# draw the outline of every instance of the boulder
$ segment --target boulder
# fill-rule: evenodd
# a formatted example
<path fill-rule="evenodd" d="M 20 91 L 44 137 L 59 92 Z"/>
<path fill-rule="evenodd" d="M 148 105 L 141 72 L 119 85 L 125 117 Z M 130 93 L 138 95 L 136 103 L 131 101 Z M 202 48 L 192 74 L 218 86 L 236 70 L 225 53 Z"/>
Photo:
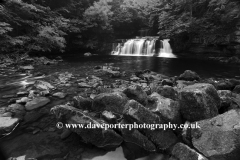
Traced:
<path fill-rule="evenodd" d="M 96 96 L 93 101 L 92 110 L 97 111 L 104 111 L 104 110 L 113 112 L 114 113 L 122 114 L 124 110 L 124 107 L 128 100 L 128 99 L 125 94 L 124 94 L 120 92 L 115 92 L 111 93 L 102 93 Z"/>
<path fill-rule="evenodd" d="M 165 122 L 170 122 L 175 124 L 179 124 L 182 122 L 180 112 L 180 106 L 178 101 L 175 101 L 171 99 L 163 97 L 157 93 L 152 93 L 149 97 L 148 104 L 146 107 L 154 113 L 158 115 L 162 118 L 163 118 Z"/>
<path fill-rule="evenodd" d="M 141 124 L 141 126 L 143 125 L 149 125 L 164 124 L 164 121 L 158 116 L 134 100 L 130 100 L 126 105 L 125 108 L 126 108 L 124 112 L 124 119 L 132 123 Z M 175 135 L 172 130 L 165 130 L 161 127 L 157 127 L 152 129 L 147 128 L 147 126 L 144 129 L 144 126 L 140 128 L 140 125 L 138 131 L 140 131 L 144 135 L 156 146 L 157 150 L 166 150 L 168 149 L 178 141 L 177 137 Z"/>
<path fill-rule="evenodd" d="M 65 98 L 67 95 L 66 93 L 60 92 L 56 92 L 58 93 L 54 93 L 53 96 L 56 97 L 60 98 L 61 99 Z"/>
<path fill-rule="evenodd" d="M 35 81 L 34 85 L 37 89 L 44 90 L 50 90 L 56 88 L 54 86 L 49 83 L 45 81 L 40 80 L 36 80 L 38 81 Z"/>
<path fill-rule="evenodd" d="M 35 98 L 31 101 L 27 102 L 25 106 L 25 109 L 29 111 L 35 109 L 39 108 L 44 106 L 50 102 L 50 99 L 49 99 L 45 97 L 37 97 Z"/>
<path fill-rule="evenodd" d="M 220 104 L 219 113 L 223 113 L 229 110 L 230 107 L 232 103 L 232 92 L 229 90 L 219 90 L 217 91 L 220 98 Z"/>
<path fill-rule="evenodd" d="M 238 109 L 236 110 L 231 110 L 223 114 L 217 116 L 211 119 L 199 121 L 198 123 L 200 127 L 199 128 L 191 129 L 192 143 L 194 147 L 208 158 L 212 160 L 239 160 L 240 156 L 239 154 L 240 148 L 240 140 L 239 136 L 240 132 L 240 110 Z"/>
<path fill-rule="evenodd" d="M 19 122 L 19 119 L 18 118 L 6 117 L 0 117 L 0 135 L 1 135 L 11 132 L 14 128 Z"/>
<path fill-rule="evenodd" d="M 196 121 L 202 120 L 204 119 L 211 118 L 218 115 L 218 109 L 220 106 L 220 99 L 216 90 L 211 84 L 199 83 L 197 84 L 191 85 L 184 88 L 179 92 L 180 108 L 181 113 L 184 119 L 185 119 L 191 122 Z"/>
<path fill-rule="evenodd" d="M 168 98 L 169 98 L 173 100 L 177 100 L 178 98 L 178 93 L 173 87 L 165 85 L 166 86 L 160 87 L 157 88 L 157 93 L 162 96 Z"/>
<path fill-rule="evenodd" d="M 240 94 L 240 85 L 237 85 L 233 90 L 234 93 Z"/>
<path fill-rule="evenodd" d="M 90 98 L 85 98 L 79 95 L 80 96 L 77 96 L 73 97 L 73 106 L 80 109 L 87 110 L 91 110 L 92 106 L 92 99 Z"/>
<path fill-rule="evenodd" d="M 69 124 L 76 124 L 81 125 L 84 127 L 77 126 L 79 127 L 73 127 L 69 128 L 71 131 L 76 133 L 80 136 L 81 136 L 84 141 L 92 144 L 96 146 L 97 147 L 107 149 L 114 149 L 119 147 L 123 141 L 122 137 L 116 133 L 113 129 L 107 128 L 109 129 L 101 128 L 100 125 L 104 125 L 108 124 L 104 121 L 100 119 L 93 117 L 89 114 L 85 113 L 80 110 L 70 106 L 64 105 L 60 105 L 52 108 L 51 111 L 54 114 L 59 118 L 60 117 L 64 119 L 65 119 L 64 123 Z M 89 128 L 89 126 L 93 127 L 94 128 Z"/>
<path fill-rule="evenodd" d="M 143 105 L 146 105 L 147 103 L 147 96 L 146 92 L 144 92 L 142 88 L 138 85 L 134 85 L 130 86 L 122 92 L 126 94 L 128 98 L 133 99 L 137 101 Z"/>
<path fill-rule="evenodd" d="M 186 70 L 184 73 L 179 76 L 179 80 L 194 81 L 195 80 L 199 81 L 200 79 L 199 75 L 197 73 L 190 70 Z"/>
<path fill-rule="evenodd" d="M 177 85 L 176 87 L 179 89 L 182 89 L 187 86 L 195 84 L 197 82 L 191 81 L 178 80 L 176 81 Z"/>
<path fill-rule="evenodd" d="M 171 152 L 171 155 L 177 159 L 178 160 L 208 160 L 208 159 L 193 149 L 186 145 L 182 143 L 177 143 L 173 148 Z"/>
<path fill-rule="evenodd" d="M 233 90 L 234 88 L 234 84 L 227 80 L 223 80 L 219 81 L 214 81 L 214 83 L 212 83 L 215 87 L 217 90 Z"/>

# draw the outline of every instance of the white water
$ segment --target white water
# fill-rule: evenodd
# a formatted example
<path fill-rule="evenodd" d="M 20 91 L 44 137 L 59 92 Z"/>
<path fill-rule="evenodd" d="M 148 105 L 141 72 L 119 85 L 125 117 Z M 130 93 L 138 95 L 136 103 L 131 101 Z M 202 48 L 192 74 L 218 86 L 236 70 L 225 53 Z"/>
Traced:
<path fill-rule="evenodd" d="M 172 50 L 168 39 L 167 39 L 160 41 L 159 41 L 155 38 L 135 38 L 137 39 L 133 39 L 127 40 L 124 44 L 118 43 L 118 45 L 117 46 L 113 48 L 112 55 L 127 56 L 153 56 L 169 58 L 177 58 L 177 56 L 172 53 Z M 158 48 L 156 48 L 157 43 L 161 43 L 157 45 L 160 47 Z"/>

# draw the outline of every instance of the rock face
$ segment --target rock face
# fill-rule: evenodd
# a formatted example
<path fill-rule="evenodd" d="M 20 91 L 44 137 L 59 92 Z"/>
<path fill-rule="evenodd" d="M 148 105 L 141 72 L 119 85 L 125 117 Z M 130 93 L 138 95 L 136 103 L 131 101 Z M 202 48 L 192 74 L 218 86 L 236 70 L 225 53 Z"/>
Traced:
<path fill-rule="evenodd" d="M 146 92 L 144 92 L 140 86 L 136 85 L 131 85 L 133 86 L 130 86 L 122 92 L 126 94 L 128 98 L 133 99 L 144 105 L 148 104 L 147 103 L 147 96 Z"/>
<path fill-rule="evenodd" d="M 202 120 L 204 119 L 211 118 L 218 115 L 218 107 L 220 107 L 220 99 L 216 90 L 211 84 L 198 83 L 198 84 L 191 85 L 186 87 L 181 90 L 179 94 L 180 106 L 180 110 L 183 117 L 185 119 L 191 122 L 196 121 Z"/>
<path fill-rule="evenodd" d="M 158 93 L 152 93 L 149 97 L 149 101 L 147 107 L 149 109 L 154 113 L 155 113 L 161 117 L 166 121 L 164 122 L 169 122 L 177 124 L 180 124 L 182 120 L 181 121 L 180 108 L 179 102 L 175 101 L 171 99 L 160 96 Z"/>
<path fill-rule="evenodd" d="M 239 160 L 240 158 L 239 152 L 240 148 L 240 140 L 239 136 L 240 132 L 240 110 L 238 109 L 236 110 L 232 110 L 209 120 L 203 120 L 198 122 L 200 127 L 200 128 L 191 130 L 192 139 L 192 143 L 195 148 L 200 152 L 202 153 L 208 158 L 215 160 Z"/>
<path fill-rule="evenodd" d="M 126 108 L 124 112 L 124 118 L 128 121 L 132 123 L 143 124 L 164 124 L 164 122 L 160 117 L 153 113 L 149 110 L 143 106 L 139 103 L 133 100 L 131 100 L 126 104 L 125 108 Z M 141 132 L 151 141 L 152 141 L 155 146 L 156 146 L 157 150 L 165 150 L 177 142 L 177 138 L 174 133 L 170 130 L 156 129 L 157 130 L 145 129 L 141 129 Z"/>
<path fill-rule="evenodd" d="M 198 74 L 197 73 L 190 70 L 186 70 L 184 73 L 179 76 L 179 80 L 182 80 L 191 81 L 198 80 L 196 81 L 200 80 L 200 78 Z"/>
<path fill-rule="evenodd" d="M 119 92 L 116 92 L 112 93 L 103 93 L 98 95 L 94 98 L 93 103 L 92 110 L 97 111 L 104 111 L 104 110 L 113 112 L 114 113 L 122 114 L 124 110 L 124 107 L 128 100 L 128 99 L 125 94 Z"/>
<path fill-rule="evenodd" d="M 182 143 L 177 143 L 173 148 L 172 153 L 171 151 L 172 156 L 176 158 L 178 160 L 208 160 L 208 159 L 193 149 L 192 149 L 186 145 Z"/>
<path fill-rule="evenodd" d="M 76 128 L 72 127 L 69 129 L 81 136 L 84 141 L 92 144 L 100 148 L 106 148 L 106 149 L 119 147 L 123 141 L 122 137 L 115 132 L 114 130 L 110 129 L 105 130 L 104 128 L 98 127 L 93 129 L 77 127 Z M 93 128 L 93 124 L 94 125 L 96 126 L 106 124 L 103 120 L 99 119 L 96 118 L 84 113 L 80 110 L 73 107 L 64 105 L 59 105 L 61 106 L 56 106 L 51 109 L 51 112 L 54 113 L 57 117 L 61 117 L 65 119 L 65 123 L 70 124 L 77 124 L 85 126 L 91 124 Z"/>
<path fill-rule="evenodd" d="M 25 106 L 25 109 L 29 111 L 30 110 L 36 109 L 41 107 L 49 103 L 50 101 L 51 100 L 45 97 L 37 97 L 35 98 L 31 101 L 27 102 Z"/>
<path fill-rule="evenodd" d="M 15 126 L 16 126 L 19 121 L 19 120 L 18 118 L 4 117 L 0 117 L 0 135 L 11 132 Z"/>

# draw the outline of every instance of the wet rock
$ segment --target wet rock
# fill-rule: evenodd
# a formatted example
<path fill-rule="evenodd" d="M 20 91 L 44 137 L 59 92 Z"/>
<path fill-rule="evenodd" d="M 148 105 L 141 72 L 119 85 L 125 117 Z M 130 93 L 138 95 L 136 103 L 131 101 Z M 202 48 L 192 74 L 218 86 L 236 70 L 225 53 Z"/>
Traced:
<path fill-rule="evenodd" d="M 158 115 L 166 121 L 164 122 L 170 122 L 174 124 L 180 124 L 182 121 L 180 113 L 180 107 L 179 102 L 173 100 L 168 98 L 163 97 L 157 93 L 152 93 L 149 97 L 149 102 L 147 106 L 146 107 L 154 113 Z"/>
<path fill-rule="evenodd" d="M 240 85 L 237 85 L 233 90 L 234 93 L 240 94 Z"/>
<path fill-rule="evenodd" d="M 220 99 L 216 90 L 211 84 L 199 83 L 200 84 L 195 84 L 184 88 L 179 92 L 180 108 L 183 118 L 191 122 L 209 118 L 211 118 L 218 115 L 218 109 L 220 106 Z"/>
<path fill-rule="evenodd" d="M 88 84 L 84 82 L 80 82 L 82 83 L 78 83 L 78 86 L 81 88 L 91 88 L 93 87 Z"/>
<path fill-rule="evenodd" d="M 240 127 L 240 110 L 238 109 L 236 110 L 231 110 L 223 114 L 218 116 L 211 119 L 199 121 L 198 123 L 200 127 L 200 128 L 193 129 L 191 130 L 192 140 L 193 146 L 200 152 L 210 159 L 217 160 L 221 159 L 222 160 L 239 160 L 239 153 L 240 145 L 239 141 Z"/>
<path fill-rule="evenodd" d="M 44 90 L 50 90 L 56 88 L 54 86 L 49 83 L 45 81 L 40 80 L 36 80 L 38 81 L 35 81 L 34 85 L 37 89 Z"/>
<path fill-rule="evenodd" d="M 18 118 L 6 117 L 0 117 L 0 135 L 11 132 L 17 124 L 18 124 L 19 120 Z"/>
<path fill-rule="evenodd" d="M 184 73 L 179 76 L 179 80 L 194 81 L 195 80 L 199 81 L 200 79 L 199 75 L 197 73 L 190 70 L 186 70 Z"/>
<path fill-rule="evenodd" d="M 110 129 L 105 130 L 104 128 L 98 127 L 97 127 L 93 129 L 81 128 L 77 127 L 79 128 L 72 128 L 70 129 L 71 131 L 76 133 L 80 136 L 81 136 L 84 141 L 92 144 L 100 148 L 109 149 L 116 148 L 120 146 L 123 141 L 122 137 L 115 132 L 114 130 Z M 65 119 L 65 123 L 70 124 L 81 124 L 84 126 L 86 126 L 90 124 L 93 126 L 94 125 L 101 125 L 106 124 L 104 121 L 91 116 L 86 113 L 83 113 L 82 111 L 70 106 L 62 105 L 58 106 L 56 106 L 51 109 L 51 112 L 54 113 L 57 117 L 61 117 Z"/>
<path fill-rule="evenodd" d="M 23 105 L 19 104 L 13 104 L 9 106 L 8 105 L 7 111 L 9 111 L 14 114 L 14 117 L 16 117 L 20 119 L 24 119 L 23 118 L 25 114 L 26 113 L 25 108 Z"/>
<path fill-rule="evenodd" d="M 98 95 L 94 98 L 93 103 L 92 110 L 97 111 L 104 111 L 104 110 L 113 112 L 114 113 L 122 114 L 124 110 L 124 107 L 128 100 L 128 99 L 125 94 L 119 92 L 116 92 L 112 93 L 102 93 Z"/>
<path fill-rule="evenodd" d="M 29 111 L 30 110 L 36 109 L 44 106 L 50 102 L 50 99 L 49 99 L 45 97 L 37 97 L 35 98 L 31 101 L 27 102 L 25 106 L 25 109 Z"/>
<path fill-rule="evenodd" d="M 173 81 L 169 79 L 166 79 L 162 80 L 162 85 L 165 86 L 163 85 L 173 86 Z"/>
<path fill-rule="evenodd" d="M 41 91 L 40 94 L 42 96 L 49 96 L 50 94 L 49 90 L 43 90 L 45 91 Z"/>
<path fill-rule="evenodd" d="M 93 55 L 89 52 L 85 53 L 84 52 L 84 56 L 89 57 Z"/>
<path fill-rule="evenodd" d="M 92 106 L 92 102 L 93 103 L 91 99 L 92 98 L 85 98 L 79 95 L 80 96 L 77 96 L 73 97 L 73 106 L 80 109 L 87 110 L 91 110 Z"/>
<path fill-rule="evenodd" d="M 172 156 L 173 156 L 179 160 L 208 160 L 208 159 L 193 149 L 186 145 L 182 143 L 177 143 L 173 148 L 171 152 Z"/>
<path fill-rule="evenodd" d="M 61 99 L 65 98 L 67 95 L 66 93 L 60 92 L 56 92 L 58 93 L 54 93 L 53 96 L 56 97 L 60 98 Z"/>
<path fill-rule="evenodd" d="M 128 98 L 133 99 L 144 105 L 148 104 L 147 103 L 147 96 L 146 92 L 144 92 L 142 88 L 138 85 L 134 85 L 130 86 L 122 92 L 126 94 Z"/>
<path fill-rule="evenodd" d="M 178 98 L 178 93 L 173 87 L 169 86 L 165 86 L 161 87 L 158 87 L 156 92 L 162 96 L 168 98 L 172 99 L 173 100 L 177 100 Z"/>
<path fill-rule="evenodd" d="M 107 111 L 103 111 L 102 114 L 101 118 L 107 122 L 111 124 L 116 124 L 117 122 L 117 117 L 111 112 Z"/>
<path fill-rule="evenodd" d="M 35 68 L 31 65 L 27 66 L 21 66 L 18 68 L 25 70 L 33 70 Z"/>
<path fill-rule="evenodd" d="M 22 97 L 21 99 L 17 100 L 16 99 L 16 103 L 24 105 L 28 102 L 32 100 L 31 99 L 27 97 Z"/>

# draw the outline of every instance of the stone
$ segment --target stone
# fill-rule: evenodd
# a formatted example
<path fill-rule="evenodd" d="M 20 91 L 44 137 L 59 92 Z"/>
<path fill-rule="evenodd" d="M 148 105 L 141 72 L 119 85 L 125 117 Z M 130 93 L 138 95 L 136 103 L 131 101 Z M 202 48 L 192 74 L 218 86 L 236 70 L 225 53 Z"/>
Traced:
<path fill-rule="evenodd" d="M 213 85 L 204 83 L 199 83 L 197 84 L 191 85 L 184 88 L 180 91 L 179 90 L 180 110 L 182 115 L 184 119 L 190 121 L 190 122 L 197 121 L 214 117 L 218 115 L 218 109 L 220 106 L 220 99 L 216 90 Z"/>
<path fill-rule="evenodd" d="M 215 87 L 217 90 L 233 90 L 234 88 L 233 82 L 232 84 L 230 81 L 226 80 L 222 80 L 220 81 L 215 81 L 212 83 Z"/>
<path fill-rule="evenodd" d="M 158 116 L 150 111 L 150 110 L 146 108 L 142 105 L 134 100 L 130 100 L 126 105 L 125 108 L 126 108 L 124 112 L 124 119 L 132 123 L 143 124 L 164 124 L 164 120 L 163 120 Z M 147 129 L 137 129 L 144 135 L 156 146 L 157 150 L 166 150 L 168 149 L 179 140 L 177 138 L 175 135 L 172 130 L 168 130 L 160 129 L 161 128 L 153 130 Z"/>
<path fill-rule="evenodd" d="M 0 117 L 0 135 L 1 135 L 11 132 L 14 128 L 19 122 L 19 119 L 18 118 L 6 117 Z"/>
<path fill-rule="evenodd" d="M 81 88 L 91 88 L 93 87 L 88 84 L 84 82 L 80 82 L 82 83 L 78 83 L 78 86 Z"/>
<path fill-rule="evenodd" d="M 178 101 L 175 101 L 171 99 L 163 97 L 157 93 L 155 93 L 157 92 L 153 93 L 149 96 L 148 105 L 146 106 L 149 110 L 158 115 L 162 118 L 163 118 L 165 122 L 170 122 L 174 124 L 180 124 L 182 121 L 180 111 L 180 106 Z"/>
<path fill-rule="evenodd" d="M 14 95 L 5 95 L 1 97 L 1 98 L 5 99 L 17 97 Z"/>
<path fill-rule="evenodd" d="M 25 108 L 23 105 L 19 104 L 10 104 L 12 105 L 8 106 L 7 110 L 14 114 L 14 118 L 15 117 L 22 119 L 24 117 L 25 113 L 26 113 Z"/>
<path fill-rule="evenodd" d="M 166 98 L 169 98 L 173 100 L 178 100 L 178 94 L 177 89 L 176 91 L 173 87 L 165 85 L 166 86 L 160 87 L 158 87 L 156 92 L 160 95 Z"/>
<path fill-rule="evenodd" d="M 130 86 L 122 92 L 127 95 L 128 98 L 133 99 L 144 105 L 148 104 L 147 103 L 147 96 L 146 92 L 144 92 L 142 88 L 138 85 L 132 85 Z"/>
<path fill-rule="evenodd" d="M 125 94 L 124 94 L 120 92 L 115 92 L 111 93 L 102 93 L 96 96 L 93 101 L 92 110 L 95 111 L 110 111 L 114 113 L 122 114 L 124 110 L 124 107 L 128 100 L 128 99 Z"/>
<path fill-rule="evenodd" d="M 25 70 L 33 70 L 35 68 L 31 65 L 27 66 L 21 66 L 18 68 Z"/>
<path fill-rule="evenodd" d="M 29 101 L 31 101 L 31 99 L 27 97 L 22 97 L 21 99 L 17 100 L 16 99 L 16 103 L 24 105 Z"/>
<path fill-rule="evenodd" d="M 186 70 L 184 73 L 179 76 L 179 80 L 194 81 L 195 80 L 199 81 L 200 79 L 199 75 L 197 73 L 190 70 Z"/>
<path fill-rule="evenodd" d="M 29 94 L 28 91 L 21 91 L 23 92 L 18 92 L 17 95 L 19 97 L 27 96 Z"/>
<path fill-rule="evenodd" d="M 232 92 L 229 90 L 219 90 L 217 91 L 220 98 L 220 104 L 219 113 L 223 113 L 227 111 L 228 111 L 228 110 L 232 103 Z"/>
<path fill-rule="evenodd" d="M 177 83 L 177 87 L 178 89 L 182 89 L 187 86 L 195 84 L 197 82 L 191 81 L 177 80 L 176 83 Z"/>
<path fill-rule="evenodd" d="M 108 70 L 108 74 L 109 73 L 111 78 L 120 78 L 121 76 L 121 72 L 117 71 Z"/>
<path fill-rule="evenodd" d="M 233 90 L 234 93 L 240 94 L 240 85 L 237 85 Z"/>
<path fill-rule="evenodd" d="M 48 82 L 40 80 L 36 80 L 38 81 L 35 81 L 34 85 L 37 89 L 44 90 L 50 90 L 56 88 Z"/>
<path fill-rule="evenodd" d="M 60 92 L 56 92 L 58 93 L 54 93 L 53 96 L 56 97 L 60 98 L 61 99 L 65 98 L 67 95 L 66 93 Z"/>
<path fill-rule="evenodd" d="M 182 143 L 179 143 L 175 144 L 171 152 L 171 155 L 179 160 L 208 160 L 208 159 L 193 149 L 186 145 Z"/>
<path fill-rule="evenodd" d="M 85 98 L 79 95 L 74 97 L 73 98 L 72 102 L 73 100 L 73 106 L 80 109 L 87 110 L 91 110 L 93 101 L 92 100 L 91 98 Z"/>
<path fill-rule="evenodd" d="M 213 160 L 239 160 L 240 138 L 239 139 L 240 129 L 240 109 L 235 109 L 237 110 L 231 110 L 223 114 L 217 116 L 211 119 L 206 120 L 198 121 L 198 123 L 200 127 L 199 128 L 191 129 L 192 143 L 195 148 L 205 156 L 210 159 Z"/>
<path fill-rule="evenodd" d="M 164 79 L 163 81 L 162 79 L 162 83 L 163 87 L 164 85 L 173 86 L 173 84 L 172 80 L 168 79 Z"/>
<path fill-rule="evenodd" d="M 50 99 L 45 97 L 37 97 L 35 98 L 31 101 L 27 102 L 25 106 L 25 109 L 29 111 L 35 109 L 39 108 L 44 106 L 50 102 Z"/>
<path fill-rule="evenodd" d="M 115 149 L 119 147 L 123 141 L 122 137 L 115 132 L 114 130 L 109 128 L 105 130 L 105 128 L 97 127 L 98 124 L 99 125 L 104 125 L 107 123 L 106 122 L 100 119 L 93 117 L 87 113 L 85 113 L 80 110 L 70 106 L 64 105 L 58 105 L 60 106 L 56 106 L 51 109 L 51 113 L 55 114 L 58 118 L 60 117 L 64 119 L 65 119 L 64 123 L 69 124 L 81 124 L 84 126 L 91 125 L 91 126 L 95 125 L 96 127 L 97 128 L 92 129 L 88 128 L 83 128 L 79 127 L 75 128 L 71 127 L 70 130 L 73 132 L 77 133 L 84 141 L 92 144 L 97 147 L 105 149 Z"/>
<path fill-rule="evenodd" d="M 84 56 L 89 57 L 93 55 L 89 52 L 85 53 L 84 52 Z"/>
<path fill-rule="evenodd" d="M 111 112 L 107 111 L 103 111 L 101 115 L 101 118 L 107 122 L 111 124 L 116 124 L 117 122 L 117 117 Z"/>

